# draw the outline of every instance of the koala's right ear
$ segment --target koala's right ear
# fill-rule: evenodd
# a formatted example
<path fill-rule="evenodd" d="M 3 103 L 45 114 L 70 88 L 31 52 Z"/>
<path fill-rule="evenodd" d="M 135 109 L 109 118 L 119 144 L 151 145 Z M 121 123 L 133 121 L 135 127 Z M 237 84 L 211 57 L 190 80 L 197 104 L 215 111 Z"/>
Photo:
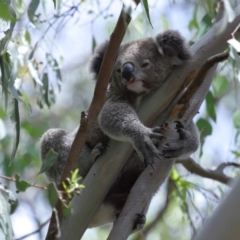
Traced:
<path fill-rule="evenodd" d="M 156 35 L 157 44 L 158 44 L 163 55 L 169 57 L 174 65 L 180 65 L 187 61 L 187 60 L 191 59 L 192 55 L 188 45 L 187 46 L 183 37 L 182 37 L 178 31 L 170 30 L 166 31 L 161 34 Z"/>
<path fill-rule="evenodd" d="M 95 49 L 94 54 L 94 55 L 91 61 L 90 70 L 94 75 L 94 80 L 98 80 L 97 79 L 99 73 L 103 58 L 109 43 L 109 41 L 106 41 L 103 43 Z"/>

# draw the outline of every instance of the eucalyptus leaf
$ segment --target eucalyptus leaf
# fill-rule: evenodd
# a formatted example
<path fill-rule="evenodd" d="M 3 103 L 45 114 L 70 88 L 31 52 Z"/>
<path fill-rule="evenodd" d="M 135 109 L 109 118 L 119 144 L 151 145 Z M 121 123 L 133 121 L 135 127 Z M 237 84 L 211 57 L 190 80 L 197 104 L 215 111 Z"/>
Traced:
<path fill-rule="evenodd" d="M 219 76 L 219 75 L 215 77 L 214 78 L 212 83 L 214 96 L 218 98 L 222 96 L 226 91 L 228 87 L 228 82 L 226 77 L 224 76 Z"/>
<path fill-rule="evenodd" d="M 235 128 L 240 129 L 240 111 L 238 110 L 236 110 L 233 114 L 233 121 Z"/>
<path fill-rule="evenodd" d="M 212 134 L 212 127 L 210 123 L 206 119 L 200 118 L 197 122 L 196 124 L 198 128 L 198 129 L 201 133 L 201 137 L 204 138 L 207 136 Z"/>
<path fill-rule="evenodd" d="M 59 65 L 56 59 L 49 53 L 47 53 L 46 56 L 47 61 L 49 65 L 56 74 L 57 81 L 59 90 L 61 90 L 62 79 Z"/>
<path fill-rule="evenodd" d="M 63 214 L 65 217 L 69 217 L 71 214 L 72 209 L 71 206 L 67 205 L 63 202 L 62 201 L 62 206 Z"/>
<path fill-rule="evenodd" d="M 11 13 L 10 7 L 10 3 L 12 2 L 8 1 L 0 1 L 0 18 L 6 21 L 14 21 L 14 19 Z"/>
<path fill-rule="evenodd" d="M 52 182 L 48 184 L 47 187 L 48 201 L 49 199 L 50 204 L 52 207 L 53 208 L 54 208 L 57 202 L 59 197 L 58 194 L 57 188 L 55 183 Z"/>
<path fill-rule="evenodd" d="M 17 173 L 15 176 L 15 184 L 18 191 L 22 192 L 27 191 L 25 190 L 31 186 L 32 185 L 27 182 L 23 180 L 20 180 L 20 177 Z"/>
<path fill-rule="evenodd" d="M 151 25 L 152 29 L 153 28 L 150 17 L 149 11 L 148 0 L 141 0 L 143 6 L 148 20 L 150 25 Z"/>
<path fill-rule="evenodd" d="M 35 22 L 34 20 L 34 16 L 37 9 L 39 5 L 40 0 L 32 0 L 30 4 L 29 3 L 28 12 L 28 16 L 30 21 L 34 23 Z"/>
<path fill-rule="evenodd" d="M 48 75 L 45 73 L 44 72 L 42 80 L 43 84 L 43 96 L 44 100 L 48 107 L 50 107 L 51 103 L 50 105 L 48 96 L 49 92 L 49 84 Z"/>
<path fill-rule="evenodd" d="M 45 172 L 51 168 L 57 159 L 58 155 L 53 149 L 50 149 L 44 158 L 42 162 L 42 165 L 40 170 L 38 174 L 40 174 L 44 172 Z"/>
<path fill-rule="evenodd" d="M 207 112 L 210 118 L 211 117 L 216 123 L 216 112 L 215 108 L 214 99 L 212 93 L 209 91 L 206 97 L 206 104 Z"/>
<path fill-rule="evenodd" d="M 20 123 L 19 106 L 18 101 L 17 99 L 13 99 L 14 106 L 13 109 L 11 116 L 12 120 L 14 121 L 15 129 L 15 136 L 14 140 L 13 147 L 11 155 L 11 160 L 13 160 L 15 156 L 18 146 L 20 137 Z"/>

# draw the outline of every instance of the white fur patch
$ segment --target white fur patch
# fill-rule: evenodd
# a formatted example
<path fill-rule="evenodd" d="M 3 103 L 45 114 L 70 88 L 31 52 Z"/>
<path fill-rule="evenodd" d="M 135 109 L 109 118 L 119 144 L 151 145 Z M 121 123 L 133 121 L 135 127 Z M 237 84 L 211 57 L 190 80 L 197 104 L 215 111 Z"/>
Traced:
<path fill-rule="evenodd" d="M 141 93 L 147 91 L 148 91 L 144 86 L 143 88 L 143 84 L 142 81 L 138 80 L 135 81 L 127 82 L 127 88 L 132 91 L 137 93 Z"/>

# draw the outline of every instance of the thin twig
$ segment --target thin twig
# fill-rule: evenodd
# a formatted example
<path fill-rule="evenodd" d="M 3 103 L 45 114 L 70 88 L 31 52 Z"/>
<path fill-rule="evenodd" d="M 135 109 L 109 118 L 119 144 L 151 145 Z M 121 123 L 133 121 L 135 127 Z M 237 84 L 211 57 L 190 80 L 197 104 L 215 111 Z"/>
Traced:
<path fill-rule="evenodd" d="M 1 175 L 0 174 L 0 178 L 5 179 L 7 180 L 16 182 L 16 179 L 12 177 L 9 177 Z M 47 190 L 47 187 L 38 185 L 37 184 L 33 184 L 29 183 L 31 186 L 45 190 Z"/>
<path fill-rule="evenodd" d="M 51 220 L 49 219 L 47 220 L 41 224 L 40 224 L 39 228 L 34 231 L 23 236 L 15 239 L 16 240 L 21 240 L 26 238 L 39 232 L 40 232 L 40 230 Z"/>
<path fill-rule="evenodd" d="M 180 163 L 190 172 L 200 176 L 203 177 L 218 181 L 225 184 L 229 184 L 229 183 L 232 179 L 224 174 L 223 169 L 229 166 L 233 166 L 239 168 L 240 168 L 240 164 L 232 162 L 222 163 L 214 170 L 205 169 L 200 165 L 193 160 L 192 158 L 187 158 L 189 159 L 181 160 L 176 160 L 176 163 Z"/>

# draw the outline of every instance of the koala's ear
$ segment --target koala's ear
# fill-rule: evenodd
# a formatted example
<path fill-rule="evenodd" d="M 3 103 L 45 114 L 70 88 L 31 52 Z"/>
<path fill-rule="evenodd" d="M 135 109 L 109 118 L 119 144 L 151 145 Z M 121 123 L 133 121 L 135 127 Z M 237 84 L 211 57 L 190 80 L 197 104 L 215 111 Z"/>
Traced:
<path fill-rule="evenodd" d="M 109 41 L 106 41 L 103 43 L 95 49 L 94 54 L 94 55 L 91 61 L 90 70 L 94 75 L 94 80 L 98 80 L 97 79 L 100 69 L 104 55 L 108 46 Z"/>
<path fill-rule="evenodd" d="M 178 31 L 168 30 L 163 33 L 156 36 L 156 39 L 158 46 L 160 54 L 162 54 L 165 56 L 167 56 L 172 59 L 173 63 L 173 65 L 180 65 L 191 58 L 191 53 L 189 48 L 186 44 L 184 39 L 180 34 Z"/>

